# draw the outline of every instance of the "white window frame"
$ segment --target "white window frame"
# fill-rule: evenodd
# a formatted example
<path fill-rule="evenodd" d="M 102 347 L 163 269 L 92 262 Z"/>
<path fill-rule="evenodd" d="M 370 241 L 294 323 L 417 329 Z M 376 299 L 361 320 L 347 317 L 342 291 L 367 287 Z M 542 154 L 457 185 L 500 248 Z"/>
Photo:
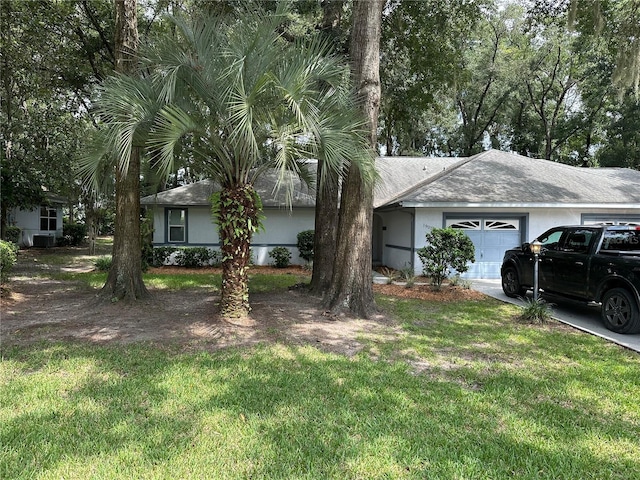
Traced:
<path fill-rule="evenodd" d="M 188 210 L 185 208 L 168 208 L 166 213 L 167 229 L 167 243 L 187 243 L 187 220 Z M 177 224 L 172 224 L 172 212 L 180 212 L 181 219 L 181 223 Z M 182 240 L 174 240 L 172 234 L 173 229 L 182 229 Z"/>
<path fill-rule="evenodd" d="M 58 215 L 57 208 L 42 205 L 40 208 L 40 231 L 57 231 Z M 42 228 L 45 221 L 47 228 Z M 53 229 L 52 227 L 52 223 L 53 221 Z"/>

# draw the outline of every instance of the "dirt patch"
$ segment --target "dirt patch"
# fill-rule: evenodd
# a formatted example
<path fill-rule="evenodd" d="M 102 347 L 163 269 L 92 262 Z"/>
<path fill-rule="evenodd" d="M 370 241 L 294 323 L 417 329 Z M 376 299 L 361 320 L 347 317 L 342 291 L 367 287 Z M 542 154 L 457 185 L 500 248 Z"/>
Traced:
<path fill-rule="evenodd" d="M 106 344 L 112 343 L 123 344 L 142 341 L 160 344 L 176 344 L 186 349 L 215 349 L 277 341 L 296 344 L 313 344 L 325 350 L 348 355 L 355 355 L 362 347 L 358 340 L 362 333 L 388 335 L 399 330 L 395 321 L 383 313 L 364 319 L 341 317 L 337 319 L 329 315 L 321 306 L 320 298 L 310 295 L 303 289 L 293 289 L 275 294 L 253 294 L 250 299 L 252 325 L 235 325 L 217 318 L 219 292 L 201 288 L 176 291 L 152 289 L 150 299 L 132 305 L 99 301 L 95 291 L 75 283 L 34 276 L 39 270 L 51 268 L 36 261 L 32 255 L 23 255 L 13 277 L 10 290 L 3 292 L 0 307 L 0 337 L 4 347 L 11 345 L 25 345 L 41 341 L 78 341 Z M 444 302 L 483 298 L 481 293 L 458 287 L 446 287 L 436 293 L 428 286 L 374 285 L 374 291 L 389 295 Z M 300 267 L 277 269 L 256 266 L 251 273 L 272 273 L 310 276 L 310 272 Z M 164 267 L 150 271 L 159 274 L 179 271 L 196 275 L 218 273 L 218 269 L 187 269 L 175 267 Z M 91 269 L 85 265 L 73 265 L 76 271 Z"/>

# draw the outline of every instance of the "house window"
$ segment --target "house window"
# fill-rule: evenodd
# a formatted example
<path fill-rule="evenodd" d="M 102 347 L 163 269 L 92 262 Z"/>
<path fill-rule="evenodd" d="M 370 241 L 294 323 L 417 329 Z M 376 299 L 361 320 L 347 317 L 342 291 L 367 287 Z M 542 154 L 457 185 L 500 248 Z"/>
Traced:
<path fill-rule="evenodd" d="M 186 225 L 187 209 L 169 209 L 167 212 L 168 234 L 168 242 L 173 243 L 186 243 Z"/>
<path fill-rule="evenodd" d="M 40 206 L 40 231 L 57 231 L 57 209 L 45 206 Z"/>

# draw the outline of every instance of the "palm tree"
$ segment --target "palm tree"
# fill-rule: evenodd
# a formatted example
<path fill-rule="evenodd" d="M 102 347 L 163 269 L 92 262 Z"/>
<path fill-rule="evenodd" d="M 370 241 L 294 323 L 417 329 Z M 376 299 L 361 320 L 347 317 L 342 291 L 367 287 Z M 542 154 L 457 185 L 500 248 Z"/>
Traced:
<path fill-rule="evenodd" d="M 252 234 L 259 228 L 262 208 L 253 184 L 267 170 L 278 171 L 278 186 L 292 195 L 291 171 L 305 178 L 306 170 L 301 159 L 320 158 L 334 172 L 343 172 L 351 165 L 361 165 L 363 175 L 372 176 L 372 156 L 367 143 L 363 120 L 353 102 L 353 95 L 348 85 L 349 71 L 342 59 L 329 55 L 326 45 L 316 39 L 306 43 L 285 41 L 278 32 L 286 11 L 279 5 L 276 13 L 244 12 L 240 18 L 199 18 L 191 23 L 176 20 L 175 34 L 163 37 L 142 53 L 145 78 L 114 77 L 103 88 L 100 106 L 110 145 L 117 149 L 127 149 L 143 140 L 152 164 L 164 174 L 172 172 L 175 148 L 190 148 L 196 168 L 222 186 L 219 195 L 213 200 L 223 256 L 223 275 L 221 297 L 221 314 L 226 318 L 246 317 L 250 310 L 248 298 L 248 269 Z"/>

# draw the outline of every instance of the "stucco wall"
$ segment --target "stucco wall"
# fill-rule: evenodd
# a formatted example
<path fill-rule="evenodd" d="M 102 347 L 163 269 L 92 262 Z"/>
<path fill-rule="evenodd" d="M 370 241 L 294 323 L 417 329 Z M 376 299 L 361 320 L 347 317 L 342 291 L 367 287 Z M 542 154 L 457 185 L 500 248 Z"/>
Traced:
<path fill-rule="evenodd" d="M 273 209 L 267 208 L 264 212 L 264 230 L 253 236 L 252 247 L 255 264 L 264 265 L 271 263 L 273 259 L 268 256 L 268 252 L 277 246 L 283 246 L 289 249 L 292 254 L 291 264 L 305 264 L 304 260 L 299 257 L 297 246 L 297 233 L 314 228 L 314 210 L 301 208 L 292 211 L 288 209 Z M 154 245 L 197 246 L 206 246 L 219 248 L 219 239 L 216 226 L 212 221 L 209 207 L 187 207 L 187 243 L 167 243 L 165 224 L 166 220 L 165 207 L 156 207 L 153 214 L 154 222 L 154 228 L 153 241 Z"/>
<path fill-rule="evenodd" d="M 381 239 L 383 247 L 381 263 L 392 268 L 401 269 L 411 264 L 411 251 L 413 243 L 411 235 L 413 220 L 413 211 L 408 209 L 379 213 L 383 229 Z"/>

